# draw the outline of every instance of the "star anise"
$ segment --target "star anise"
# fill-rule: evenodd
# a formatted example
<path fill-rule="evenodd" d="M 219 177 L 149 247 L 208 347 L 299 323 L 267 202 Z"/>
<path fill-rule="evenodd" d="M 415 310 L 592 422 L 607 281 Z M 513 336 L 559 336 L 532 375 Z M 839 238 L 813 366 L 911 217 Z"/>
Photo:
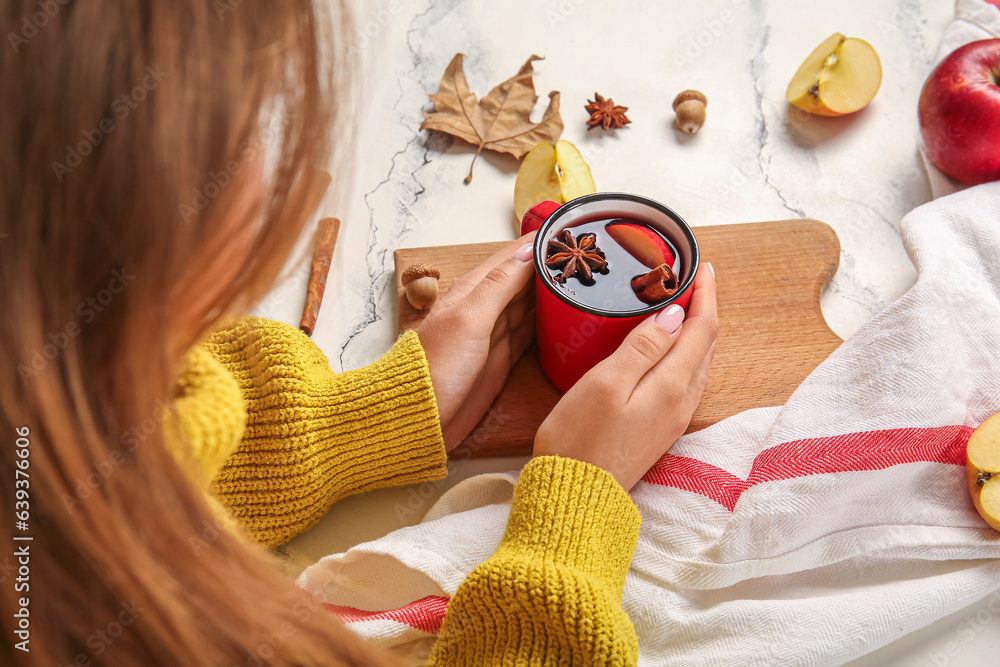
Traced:
<path fill-rule="evenodd" d="M 564 283 L 569 277 L 576 276 L 583 285 L 592 285 L 596 282 L 593 277 L 593 271 L 604 274 L 608 274 L 608 263 L 603 252 L 596 246 L 596 234 L 590 233 L 582 234 L 576 239 L 569 230 L 564 230 L 557 238 L 548 240 L 548 254 L 544 264 L 550 269 L 562 269 L 562 272 L 554 277 L 555 282 Z"/>
<path fill-rule="evenodd" d="M 631 122 L 625 115 L 628 107 L 615 105 L 612 99 L 605 99 L 599 94 L 595 92 L 596 101 L 588 100 L 585 110 L 592 115 L 587 121 L 588 131 L 600 125 L 604 130 L 619 129 Z"/>

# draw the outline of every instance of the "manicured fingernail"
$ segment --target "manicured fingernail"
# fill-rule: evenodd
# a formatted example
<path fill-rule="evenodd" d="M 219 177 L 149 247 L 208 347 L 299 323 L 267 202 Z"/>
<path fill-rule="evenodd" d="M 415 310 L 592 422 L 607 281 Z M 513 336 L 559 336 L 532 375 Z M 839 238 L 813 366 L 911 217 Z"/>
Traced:
<path fill-rule="evenodd" d="M 706 263 L 714 278 L 716 274 L 714 267 L 711 262 L 707 262 L 709 263 Z"/>
<path fill-rule="evenodd" d="M 522 246 L 514 253 L 513 257 L 518 260 L 523 262 L 527 262 L 531 260 L 532 256 L 533 244 L 529 243 Z"/>
<path fill-rule="evenodd" d="M 674 333 L 679 328 L 683 321 L 685 314 L 683 308 L 676 304 L 673 304 L 656 314 L 654 318 L 655 323 L 663 329 L 670 333 Z"/>

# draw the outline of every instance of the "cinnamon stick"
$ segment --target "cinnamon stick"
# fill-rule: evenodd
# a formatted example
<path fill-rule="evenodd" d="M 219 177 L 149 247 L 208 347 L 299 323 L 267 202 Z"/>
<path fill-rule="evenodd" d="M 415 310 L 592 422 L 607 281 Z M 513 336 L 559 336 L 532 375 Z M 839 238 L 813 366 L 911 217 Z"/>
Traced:
<path fill-rule="evenodd" d="M 325 289 L 328 274 L 340 226 L 340 219 L 330 217 L 319 220 L 315 238 L 311 266 L 303 315 L 299 327 L 307 336 L 311 336 L 315 325 Z"/>
<path fill-rule="evenodd" d="M 673 295 L 678 287 L 678 279 L 670 267 L 664 263 L 647 273 L 635 277 L 630 281 L 631 286 L 637 297 L 645 303 L 652 304 L 663 300 Z"/>

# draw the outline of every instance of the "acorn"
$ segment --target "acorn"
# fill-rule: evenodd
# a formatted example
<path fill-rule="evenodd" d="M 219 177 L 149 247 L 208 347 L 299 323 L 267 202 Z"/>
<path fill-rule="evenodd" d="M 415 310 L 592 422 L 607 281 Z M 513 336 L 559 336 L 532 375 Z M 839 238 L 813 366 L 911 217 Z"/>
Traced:
<path fill-rule="evenodd" d="M 436 302 L 438 295 L 438 281 L 440 277 L 440 272 L 437 268 L 425 263 L 419 263 L 410 266 L 405 270 L 401 278 L 401 283 L 405 290 L 407 299 L 413 308 L 420 310 L 428 309 Z"/>
<path fill-rule="evenodd" d="M 697 133 L 704 124 L 706 116 L 707 97 L 698 90 L 685 90 L 677 95 L 673 103 L 673 108 L 676 114 L 675 122 L 678 129 L 690 134 Z"/>

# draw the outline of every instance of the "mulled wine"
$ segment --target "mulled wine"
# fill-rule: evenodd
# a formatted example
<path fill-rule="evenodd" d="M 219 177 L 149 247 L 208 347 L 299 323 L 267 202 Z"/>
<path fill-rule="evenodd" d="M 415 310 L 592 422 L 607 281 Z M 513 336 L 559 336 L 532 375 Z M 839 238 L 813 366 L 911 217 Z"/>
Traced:
<path fill-rule="evenodd" d="M 678 288 L 683 269 L 677 248 L 664 234 L 645 222 L 625 217 L 609 217 L 605 215 L 600 218 L 571 223 L 550 237 L 545 245 L 544 266 L 548 283 L 570 300 L 590 309 L 615 313 L 625 313 L 653 306 L 670 298 Z"/>

